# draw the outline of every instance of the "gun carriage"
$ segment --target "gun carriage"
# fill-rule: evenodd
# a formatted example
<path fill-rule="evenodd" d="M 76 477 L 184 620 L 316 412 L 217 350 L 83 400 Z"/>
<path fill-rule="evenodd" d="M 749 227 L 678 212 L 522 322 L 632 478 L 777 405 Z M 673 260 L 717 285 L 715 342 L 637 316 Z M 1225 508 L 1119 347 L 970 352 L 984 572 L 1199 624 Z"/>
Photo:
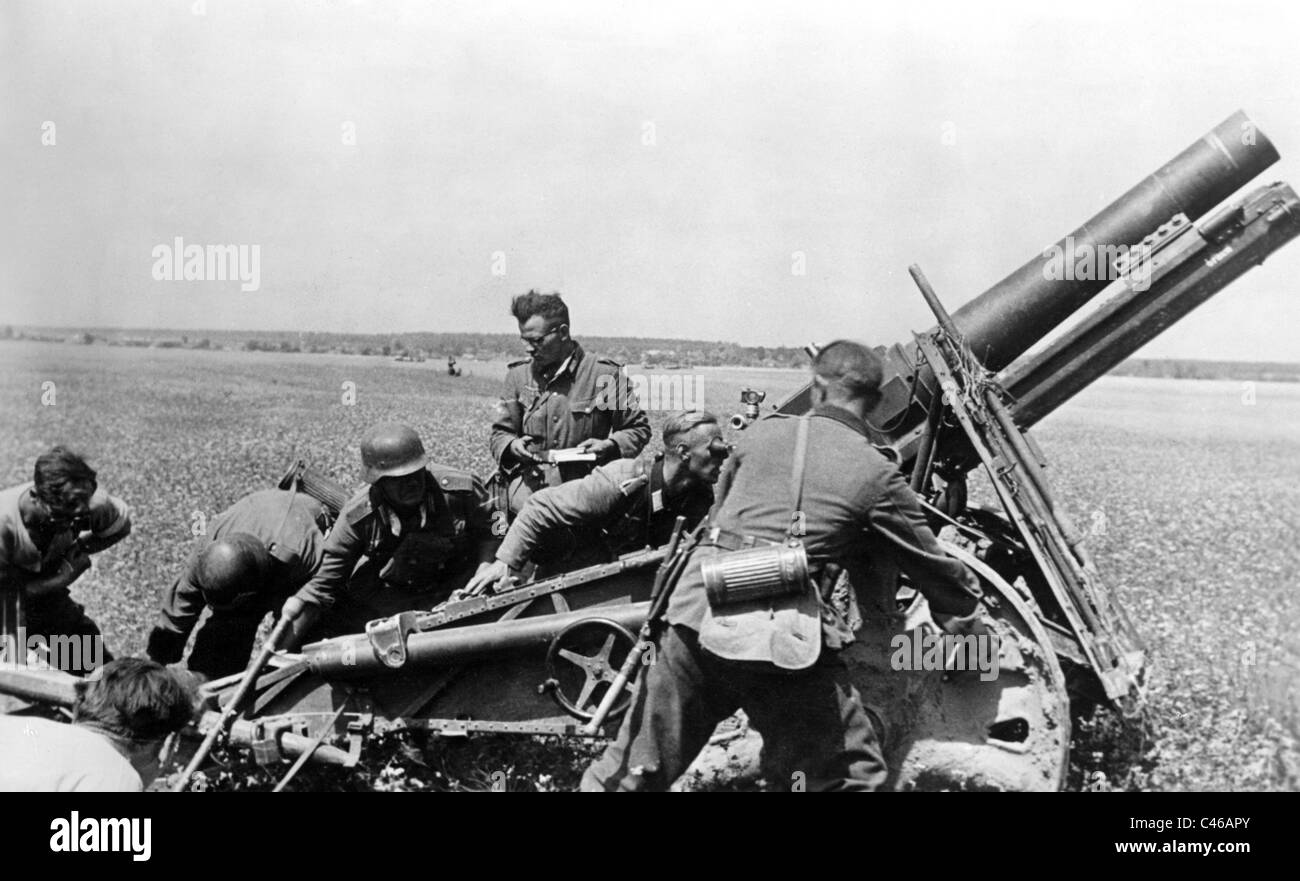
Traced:
<path fill-rule="evenodd" d="M 890 664 L 892 635 L 934 630 L 923 600 L 904 582 L 895 620 L 863 622 L 857 643 L 845 650 L 865 700 L 883 716 L 887 759 L 895 788 L 1051 790 L 1064 785 L 1073 702 L 1100 703 L 1122 713 L 1140 713 L 1146 655 L 1138 633 L 1049 483 L 1047 461 L 1029 431 L 1037 422 L 1300 232 L 1300 203 L 1289 185 L 1276 182 L 1233 196 L 1279 157 L 1268 139 L 1239 111 L 1070 234 L 950 315 L 917 267 L 911 271 L 936 318 L 936 326 L 881 351 L 887 367 L 882 400 L 870 417 L 874 442 L 896 459 L 952 553 L 978 572 L 1000 647 L 998 677 L 990 680 L 954 671 L 899 671 Z M 656 574 L 672 560 L 673 548 L 646 548 L 612 562 L 533 582 L 495 596 L 461 599 L 371 622 L 364 632 L 309 644 L 296 654 L 273 655 L 247 681 L 236 675 L 206 685 L 207 709 L 193 733 L 219 733 L 267 763 L 353 765 L 369 737 L 404 728 L 447 738 L 489 733 L 590 737 L 611 733 L 628 701 L 629 683 L 601 705 L 645 622 Z M 0 671 L 0 693 L 25 704 L 70 706 L 76 680 L 55 671 L 10 668 Z M 299 462 L 284 480 L 337 509 L 349 493 Z M 708 749 L 696 767 L 718 779 L 733 771 L 751 744 L 742 738 Z M 977 469 L 986 473 L 998 506 L 969 504 L 966 478 Z M 740 429 L 759 414 L 764 394 L 747 389 L 732 427 Z M 811 408 L 807 386 L 773 407 L 793 415 Z M 1091 254 L 1091 272 L 1061 272 L 1065 255 Z"/>

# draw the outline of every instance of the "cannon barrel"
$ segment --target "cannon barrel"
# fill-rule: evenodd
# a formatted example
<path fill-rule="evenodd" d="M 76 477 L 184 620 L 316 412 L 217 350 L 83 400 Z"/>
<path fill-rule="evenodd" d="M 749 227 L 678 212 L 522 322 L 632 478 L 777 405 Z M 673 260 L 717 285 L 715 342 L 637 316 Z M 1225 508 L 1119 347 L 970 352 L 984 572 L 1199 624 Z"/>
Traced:
<path fill-rule="evenodd" d="M 1180 213 L 1195 221 L 1207 213 L 1280 158 L 1275 148 L 1244 112 L 1239 110 L 1078 228 L 955 312 L 954 321 L 977 357 L 991 371 L 1005 367 L 1073 313 L 1117 277 L 1113 263 L 1104 267 L 1097 261 L 1084 279 L 1069 271 L 1067 278 L 1053 278 L 1061 260 L 1072 255 L 1117 255 L 1119 249 L 1137 245 L 1156 228 Z"/>
<path fill-rule="evenodd" d="M 1150 264 L 1138 278 L 1118 281 L 1115 294 L 1106 298 L 1074 326 L 1041 351 L 1029 354 L 998 375 L 998 381 L 1012 395 L 1014 420 L 1023 428 L 1028 428 L 1139 349 L 1150 340 L 1300 233 L 1300 199 L 1287 183 L 1275 183 L 1261 187 L 1201 223 L 1193 225 L 1180 218 L 1156 233 Z"/>
<path fill-rule="evenodd" d="M 57 670 L 4 662 L 0 667 L 0 695 L 11 696 L 23 701 L 71 708 L 75 702 L 78 686 L 85 681 L 70 674 Z"/>
<path fill-rule="evenodd" d="M 988 370 L 1003 370 L 1045 337 L 1121 275 L 1117 263 L 1147 237 L 1178 214 L 1194 221 L 1206 214 L 1279 158 L 1277 150 L 1244 112 L 1238 111 L 1071 233 L 952 314 L 954 323 L 974 353 Z M 916 450 L 937 385 L 928 367 L 921 363 L 915 343 L 897 344 L 877 349 L 885 361 L 881 402 L 869 416 L 875 444 L 892 445 L 906 462 Z M 806 386 L 780 403 L 779 412 L 802 413 L 811 408 L 810 386 Z M 1033 419 L 1040 418 L 1069 394 L 1039 395 Z M 1169 321 L 1162 322 L 1143 342 L 1236 276 L 1219 272 L 1219 283 Z M 1095 379 L 1097 372 L 1083 371 L 1072 393 Z M 1075 261 L 1087 255 L 1087 265 Z"/>
<path fill-rule="evenodd" d="M 635 633 L 644 621 L 649 604 L 642 602 L 595 606 L 577 611 L 412 633 L 405 637 L 406 667 L 424 667 L 459 663 L 469 659 L 513 652 L 546 651 L 552 641 L 565 627 L 582 620 L 606 618 Z M 354 678 L 393 671 L 385 666 L 372 648 L 369 638 L 364 633 L 326 640 L 305 646 L 303 650 L 313 672 L 330 679 Z"/>

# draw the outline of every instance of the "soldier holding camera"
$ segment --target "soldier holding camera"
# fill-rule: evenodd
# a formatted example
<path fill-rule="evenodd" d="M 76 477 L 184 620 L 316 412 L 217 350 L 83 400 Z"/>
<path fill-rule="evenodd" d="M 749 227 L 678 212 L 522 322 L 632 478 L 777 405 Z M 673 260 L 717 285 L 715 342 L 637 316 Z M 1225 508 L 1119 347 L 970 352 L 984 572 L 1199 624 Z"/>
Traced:
<path fill-rule="evenodd" d="M 130 510 L 123 501 L 99 489 L 96 472 L 79 455 L 57 445 L 36 459 L 33 482 L 0 491 L 0 599 L 9 609 L 22 608 L 22 615 L 12 616 L 25 623 L 28 632 L 49 638 L 60 636 L 102 638 L 99 627 L 70 596 L 69 587 L 91 566 L 90 556 L 107 549 L 131 534 Z M 87 663 L 97 656 L 106 661 L 113 657 L 108 651 L 88 653 Z M 82 674 L 89 669 L 65 671 Z"/>
<path fill-rule="evenodd" d="M 513 299 L 510 310 L 518 322 L 520 337 L 531 357 L 509 364 L 502 401 L 491 434 L 491 451 L 500 468 L 497 480 L 510 516 L 517 514 L 533 491 L 587 475 L 597 465 L 638 455 L 651 438 L 651 426 L 618 362 L 588 354 L 569 334 L 569 312 L 559 295 L 530 291 Z M 590 460 L 555 463 L 549 454 L 559 450 L 573 450 Z"/>
<path fill-rule="evenodd" d="M 814 359 L 813 411 L 808 416 L 765 418 L 750 428 L 722 474 L 709 531 L 691 552 L 667 607 L 668 627 L 614 741 L 583 777 L 584 790 L 663 790 L 685 771 L 721 721 L 741 707 L 763 739 L 768 778 L 781 786 L 802 779 L 808 789 L 877 790 L 885 781 L 887 771 L 877 728 L 862 702 L 837 651 L 851 637 L 823 594 L 819 570 L 831 563 L 844 567 L 868 616 L 892 613 L 900 569 L 927 598 L 937 621 L 947 629 L 971 626 L 977 605 L 978 584 L 973 573 L 943 553 L 900 471 L 869 442 L 865 418 L 879 400 L 880 358 L 864 345 L 841 340 L 823 348 Z"/>

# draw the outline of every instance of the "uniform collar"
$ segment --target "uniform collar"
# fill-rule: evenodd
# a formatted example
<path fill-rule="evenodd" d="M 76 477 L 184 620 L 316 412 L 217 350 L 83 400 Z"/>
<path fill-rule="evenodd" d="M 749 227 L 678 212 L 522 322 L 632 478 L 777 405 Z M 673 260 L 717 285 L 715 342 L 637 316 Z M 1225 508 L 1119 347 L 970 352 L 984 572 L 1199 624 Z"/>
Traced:
<path fill-rule="evenodd" d="M 423 530 L 434 520 L 441 507 L 442 493 L 431 474 L 426 481 L 427 491 L 425 497 L 420 506 L 420 519 L 417 530 Z M 382 494 L 374 492 L 371 498 L 373 509 L 383 523 L 387 525 L 391 533 L 396 537 L 402 537 L 403 531 L 401 516 L 383 500 Z"/>
<path fill-rule="evenodd" d="M 579 343 L 573 340 L 573 347 L 569 355 L 556 367 L 551 375 L 547 376 L 534 368 L 534 373 L 538 380 L 540 385 L 546 386 L 551 384 L 567 373 L 575 373 L 578 365 L 584 356 L 583 350 Z"/>
<path fill-rule="evenodd" d="M 866 438 L 870 439 L 869 427 L 865 421 L 849 411 L 837 406 L 828 404 L 821 404 L 814 407 L 811 415 L 829 418 L 842 424 Z"/>
<path fill-rule="evenodd" d="M 664 496 L 664 461 L 663 454 L 657 454 L 651 464 L 649 470 L 649 479 L 651 506 L 651 514 L 657 513 L 664 508 L 665 503 Z"/>

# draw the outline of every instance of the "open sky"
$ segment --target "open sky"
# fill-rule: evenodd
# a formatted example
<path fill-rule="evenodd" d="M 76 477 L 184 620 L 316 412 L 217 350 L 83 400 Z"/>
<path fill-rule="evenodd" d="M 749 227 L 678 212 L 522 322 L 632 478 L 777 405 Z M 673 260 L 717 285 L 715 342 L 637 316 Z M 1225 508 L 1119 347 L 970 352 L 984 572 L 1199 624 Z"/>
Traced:
<path fill-rule="evenodd" d="M 1256 3 L 929 4 L 647 2 L 519 3 L 6 0 L 0 7 L 0 194 L 0 323 L 387 332 L 406 330 L 513 332 L 508 297 L 531 287 L 562 290 L 572 307 L 574 334 L 673 336 L 792 346 L 846 335 L 886 344 L 933 323 L 905 270 L 918 261 L 952 309 L 1040 252 L 1240 107 L 1250 113 L 1283 156 L 1259 181 L 1300 180 L 1300 4 Z M 1300 243 L 1293 243 L 1145 349 L 1146 356 L 1300 361 Z M 189 244 L 258 245 L 261 288 L 242 292 L 238 281 L 155 281 L 153 248 L 179 237 Z"/>

